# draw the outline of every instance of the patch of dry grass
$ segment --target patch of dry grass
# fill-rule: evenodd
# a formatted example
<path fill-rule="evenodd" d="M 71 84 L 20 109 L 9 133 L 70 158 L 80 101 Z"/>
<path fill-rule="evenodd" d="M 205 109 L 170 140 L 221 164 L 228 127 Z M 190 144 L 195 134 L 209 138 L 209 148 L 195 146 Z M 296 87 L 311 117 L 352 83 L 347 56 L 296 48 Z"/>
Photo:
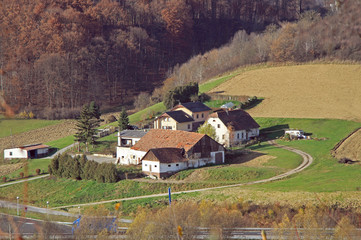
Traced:
<path fill-rule="evenodd" d="M 335 157 L 339 159 L 346 157 L 355 161 L 361 161 L 361 129 L 359 130 L 353 134 L 341 144 L 335 152 Z"/>
<path fill-rule="evenodd" d="M 322 118 L 351 120 L 361 122 L 361 82 L 360 78 L 361 74 L 361 65 L 329 64 L 311 64 L 309 65 L 286 66 L 258 69 L 245 72 L 241 74 L 213 89 L 211 92 L 219 92 L 226 95 L 244 95 L 261 97 L 265 98 L 263 102 L 249 112 L 252 116 L 259 117 L 305 118 Z"/>

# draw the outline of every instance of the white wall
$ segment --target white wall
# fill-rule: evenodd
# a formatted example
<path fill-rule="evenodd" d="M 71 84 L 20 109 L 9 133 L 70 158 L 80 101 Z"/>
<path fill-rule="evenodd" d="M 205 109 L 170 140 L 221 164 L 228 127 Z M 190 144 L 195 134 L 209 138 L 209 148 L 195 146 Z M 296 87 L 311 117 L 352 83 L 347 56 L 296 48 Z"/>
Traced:
<path fill-rule="evenodd" d="M 226 162 L 225 161 L 225 155 L 224 151 L 218 151 L 216 152 L 211 152 L 211 155 L 212 163 L 215 163 L 215 155 L 218 153 L 222 153 L 222 163 Z"/>
<path fill-rule="evenodd" d="M 219 118 L 215 118 L 211 117 L 213 118 L 209 118 L 207 122 L 215 128 L 217 138 L 217 142 L 223 145 L 226 144 L 228 144 L 228 130 L 227 128 Z"/>
<path fill-rule="evenodd" d="M 136 165 L 140 163 L 140 159 L 147 153 L 143 151 L 139 151 L 126 147 L 117 147 L 116 164 L 119 160 L 119 164 L 126 165 L 134 164 Z"/>
<path fill-rule="evenodd" d="M 187 162 L 167 163 L 162 163 L 155 161 L 143 160 L 142 163 L 142 171 L 145 172 L 150 172 L 150 169 L 152 173 L 158 173 L 177 172 L 189 168 Z M 170 168 L 169 166 L 170 164 Z"/>
<path fill-rule="evenodd" d="M 12 149 L 5 149 L 4 152 L 4 157 L 5 159 L 16 158 L 28 158 L 28 154 L 26 150 L 22 150 L 21 148 L 14 148 Z"/>
<path fill-rule="evenodd" d="M 142 171 L 147 172 L 149 172 L 151 168 L 151 172 L 156 173 L 160 173 L 160 166 L 159 162 L 151 161 L 147 160 L 143 160 L 142 163 Z"/>

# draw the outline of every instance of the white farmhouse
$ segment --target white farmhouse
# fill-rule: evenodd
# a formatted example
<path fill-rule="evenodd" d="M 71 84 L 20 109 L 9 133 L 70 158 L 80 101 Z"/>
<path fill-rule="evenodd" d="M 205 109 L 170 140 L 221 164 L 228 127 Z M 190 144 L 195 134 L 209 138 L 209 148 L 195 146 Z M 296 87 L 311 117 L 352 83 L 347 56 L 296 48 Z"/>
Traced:
<path fill-rule="evenodd" d="M 46 156 L 49 152 L 49 146 L 41 144 L 33 144 L 31 145 L 27 145 L 10 149 L 5 149 L 4 152 L 4 159 L 13 159 L 17 158 L 21 159 L 26 158 L 24 159 L 33 158 L 38 158 Z"/>
<path fill-rule="evenodd" d="M 142 130 L 125 130 L 121 132 L 118 132 L 118 142 L 116 158 L 116 164 L 120 164 L 127 165 L 132 164 L 136 165 L 140 164 L 140 160 L 144 155 L 147 152 L 142 152 L 130 149 L 143 137 L 148 133 Z"/>
<path fill-rule="evenodd" d="M 255 120 L 246 112 L 240 109 L 235 110 L 220 110 L 211 114 L 208 119 L 207 123 L 213 126 L 215 129 L 218 142 L 228 147 L 237 144 L 241 142 L 247 141 L 255 137 L 259 136 L 259 126 Z"/>
<path fill-rule="evenodd" d="M 174 174 L 174 173 L 188 168 L 188 160 L 185 155 L 184 149 L 174 148 L 159 148 L 157 149 L 150 149 L 145 155 L 142 159 L 142 170 L 144 174 L 151 176 L 155 176 L 158 178 L 168 176 Z"/>

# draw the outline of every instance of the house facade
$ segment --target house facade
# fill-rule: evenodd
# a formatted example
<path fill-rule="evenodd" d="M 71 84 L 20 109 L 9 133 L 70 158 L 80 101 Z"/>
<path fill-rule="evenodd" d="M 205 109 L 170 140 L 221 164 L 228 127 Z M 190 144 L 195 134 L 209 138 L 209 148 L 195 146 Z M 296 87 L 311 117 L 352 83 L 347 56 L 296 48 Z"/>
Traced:
<path fill-rule="evenodd" d="M 160 178 L 168 177 L 176 172 L 187 169 L 188 167 L 187 159 L 181 149 L 177 148 L 160 148 L 158 149 L 150 149 L 145 155 L 142 159 L 142 172 L 146 175 L 155 177 Z"/>
<path fill-rule="evenodd" d="M 49 146 L 41 144 L 33 144 L 31 145 L 27 145 L 10 149 L 5 149 L 4 152 L 4 159 L 14 159 L 18 158 L 21 159 L 34 158 L 38 158 L 45 157 L 49 152 Z"/>
<path fill-rule="evenodd" d="M 154 128 L 157 129 L 166 129 L 175 130 L 192 131 L 192 124 L 194 121 L 194 119 L 186 113 L 182 111 L 176 111 L 172 112 L 167 112 L 158 117 L 154 122 Z"/>
<path fill-rule="evenodd" d="M 192 131 L 196 131 L 200 125 L 202 125 L 208 117 L 211 109 L 202 103 L 200 102 L 188 102 L 190 103 L 185 103 L 177 105 L 169 111 L 156 118 L 154 122 L 154 129 L 168 129 L 175 130 Z"/>
<path fill-rule="evenodd" d="M 142 130 L 123 130 L 125 131 L 118 132 L 118 145 L 116 151 L 116 164 L 130 165 L 131 164 L 137 165 L 140 164 L 140 159 L 144 156 L 145 152 L 144 153 L 137 151 L 132 150 L 131 147 L 135 145 L 142 137 L 146 135 L 147 132 L 146 132 Z"/>
<path fill-rule="evenodd" d="M 249 140 L 258 136 L 259 136 L 259 126 L 255 120 L 246 112 L 240 109 L 235 110 L 221 110 L 210 115 L 207 121 L 207 123 L 214 127 L 216 132 L 217 141 L 225 146 L 229 147 Z"/>

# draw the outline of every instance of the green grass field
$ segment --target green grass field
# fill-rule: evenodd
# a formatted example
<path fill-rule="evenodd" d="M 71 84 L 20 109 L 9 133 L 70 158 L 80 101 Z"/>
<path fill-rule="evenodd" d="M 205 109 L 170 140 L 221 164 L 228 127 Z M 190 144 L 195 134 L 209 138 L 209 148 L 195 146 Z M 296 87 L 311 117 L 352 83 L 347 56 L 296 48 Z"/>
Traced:
<path fill-rule="evenodd" d="M 61 120 L 50 120 L 24 119 L 1 119 L 0 122 L 0 138 L 2 137 L 6 137 L 12 135 L 29 131 L 35 129 L 45 127 L 51 125 L 57 124 L 61 122 Z"/>
<path fill-rule="evenodd" d="M 28 175 L 32 175 L 35 176 L 36 174 L 36 169 L 41 169 L 41 173 L 47 173 L 48 171 L 48 166 L 51 160 L 49 159 L 32 159 L 28 160 L 21 160 L 24 161 L 28 161 Z M 25 174 L 25 167 L 22 168 L 17 170 L 10 174 L 6 175 L 4 176 L 6 176 L 8 180 L 20 178 L 20 172 L 24 172 Z M 2 176 L 0 176 L 0 177 L 4 177 Z"/>
<path fill-rule="evenodd" d="M 285 180 L 266 184 L 251 186 L 249 188 L 267 191 L 302 191 L 321 192 L 344 191 L 355 191 L 361 188 L 361 183 L 355 179 L 361 179 L 361 165 L 357 164 L 349 165 L 339 164 L 331 155 L 330 150 L 342 139 L 355 129 L 361 125 L 361 123 L 341 120 L 309 119 L 282 119 L 256 118 L 256 120 L 262 127 L 279 126 L 287 125 L 291 128 L 301 129 L 308 133 L 312 133 L 312 137 L 325 140 L 300 140 L 287 142 L 279 139 L 278 143 L 300 149 L 312 155 L 314 159 L 314 163 L 309 168 L 298 174 Z"/>

